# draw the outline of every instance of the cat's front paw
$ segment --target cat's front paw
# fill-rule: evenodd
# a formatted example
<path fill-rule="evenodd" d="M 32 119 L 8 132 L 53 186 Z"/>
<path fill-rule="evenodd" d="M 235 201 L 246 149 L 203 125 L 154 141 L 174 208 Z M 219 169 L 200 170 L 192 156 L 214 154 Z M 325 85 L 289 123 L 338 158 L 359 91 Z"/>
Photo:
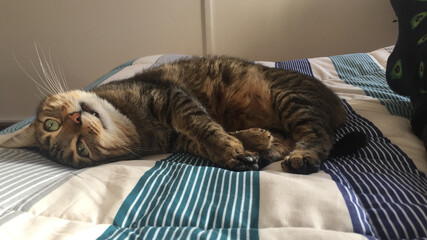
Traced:
<path fill-rule="evenodd" d="M 232 159 L 232 164 L 233 166 L 229 169 L 236 171 L 242 171 L 259 170 L 259 166 L 258 161 L 259 163 L 259 158 L 258 154 L 253 153 L 249 152 L 245 152 L 245 153 L 238 155 L 236 158 L 237 161 L 233 160 Z"/>
<path fill-rule="evenodd" d="M 217 138 L 215 144 L 210 145 L 206 148 L 209 153 L 210 159 L 217 164 L 223 167 L 231 170 L 238 171 L 259 170 L 258 162 L 259 158 L 259 154 L 256 152 L 246 151 L 242 144 L 239 140 L 234 137 L 227 134 L 228 135 Z"/>
<path fill-rule="evenodd" d="M 301 174 L 309 174 L 317 172 L 319 169 L 321 161 L 320 161 L 316 153 L 309 151 L 308 151 L 297 150 L 292 152 L 287 156 L 285 158 L 281 163 L 282 168 L 284 172 L 294 173 Z"/>
<path fill-rule="evenodd" d="M 261 151 L 270 149 L 271 144 L 273 140 L 273 138 L 272 134 L 268 131 L 264 129 L 258 128 L 249 128 L 251 129 L 239 130 L 241 131 L 230 132 L 230 134 L 240 140 L 243 144 L 245 149 L 251 151 Z"/>
<path fill-rule="evenodd" d="M 240 151 L 231 150 L 231 155 L 225 151 L 223 157 L 224 155 L 223 159 L 225 159 L 225 168 L 235 171 L 242 171 L 259 170 L 259 164 L 258 166 L 259 158 L 259 154 L 255 152 L 245 151 L 242 152 Z"/>

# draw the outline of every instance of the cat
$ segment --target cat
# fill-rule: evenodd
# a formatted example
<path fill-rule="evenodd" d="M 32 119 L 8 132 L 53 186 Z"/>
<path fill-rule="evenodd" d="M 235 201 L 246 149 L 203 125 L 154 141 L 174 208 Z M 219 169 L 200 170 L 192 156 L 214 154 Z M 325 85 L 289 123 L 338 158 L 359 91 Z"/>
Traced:
<path fill-rule="evenodd" d="M 119 160 L 137 158 L 141 156 L 171 152 L 187 152 L 209 159 L 218 166 L 236 171 L 257 170 L 275 161 L 281 161 L 282 168 L 285 172 L 307 174 L 315 172 L 319 169 L 320 163 L 328 158 L 334 145 L 333 138 L 334 131 L 346 122 L 346 114 L 342 102 L 333 92 L 317 79 L 294 71 L 272 68 L 237 58 L 224 56 L 208 56 L 204 57 L 191 57 L 146 70 L 127 79 L 108 83 L 87 91 L 76 90 L 57 93 L 47 97 L 41 102 L 37 110 L 36 120 L 15 137 L 3 143 L 3 147 L 37 146 L 44 155 L 59 163 L 77 168 L 87 167 Z"/>

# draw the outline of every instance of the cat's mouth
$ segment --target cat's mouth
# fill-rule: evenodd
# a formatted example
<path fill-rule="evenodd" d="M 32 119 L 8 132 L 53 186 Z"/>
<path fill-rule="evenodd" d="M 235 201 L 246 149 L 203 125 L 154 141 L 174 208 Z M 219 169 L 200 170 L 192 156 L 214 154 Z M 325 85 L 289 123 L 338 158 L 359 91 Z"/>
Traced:
<path fill-rule="evenodd" d="M 98 118 L 99 118 L 99 113 L 98 113 L 91 108 L 87 105 L 84 103 L 82 103 L 80 104 L 82 111 L 84 111 Z"/>
<path fill-rule="evenodd" d="M 95 117 L 99 119 L 103 127 L 104 129 L 105 127 L 105 125 L 104 125 L 102 120 L 98 112 L 97 112 L 91 108 L 91 107 L 84 103 L 82 103 L 80 104 L 82 111 L 86 112 Z"/>

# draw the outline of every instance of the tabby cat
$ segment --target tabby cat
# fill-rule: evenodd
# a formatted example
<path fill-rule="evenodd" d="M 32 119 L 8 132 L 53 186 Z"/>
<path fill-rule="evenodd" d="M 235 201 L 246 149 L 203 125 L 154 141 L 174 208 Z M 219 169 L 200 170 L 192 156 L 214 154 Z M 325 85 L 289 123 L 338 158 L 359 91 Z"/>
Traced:
<path fill-rule="evenodd" d="M 56 162 L 78 168 L 86 167 L 124 159 L 136 158 L 145 155 L 172 152 L 187 152 L 210 159 L 218 166 L 233 170 L 257 170 L 272 162 L 282 160 L 281 166 L 285 172 L 308 174 L 317 171 L 321 162 L 327 159 L 333 147 L 333 132 L 346 121 L 346 113 L 340 100 L 332 91 L 315 78 L 291 71 L 272 68 L 235 58 L 220 56 L 188 58 L 147 70 L 125 80 L 117 81 L 99 86 L 87 92 L 78 90 L 59 93 L 46 97 L 38 107 L 36 120 L 19 134 L 1 145 L 8 147 L 37 146 L 46 155 Z"/>

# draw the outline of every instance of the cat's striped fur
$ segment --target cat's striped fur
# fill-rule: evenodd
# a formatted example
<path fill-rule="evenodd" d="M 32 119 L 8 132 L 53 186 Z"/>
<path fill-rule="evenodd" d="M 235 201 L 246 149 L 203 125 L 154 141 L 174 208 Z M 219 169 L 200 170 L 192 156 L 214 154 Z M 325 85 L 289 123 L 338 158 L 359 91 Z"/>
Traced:
<path fill-rule="evenodd" d="M 109 83 L 95 88 L 89 92 L 75 91 L 61 93 L 47 97 L 41 104 L 37 113 L 37 120 L 32 125 L 37 146 L 45 153 L 58 162 L 75 167 L 84 167 L 137 156 L 159 153 L 185 151 L 210 159 L 219 166 L 235 170 L 244 170 L 257 169 L 273 161 L 283 160 L 282 167 L 286 172 L 309 173 L 316 171 L 320 163 L 328 157 L 333 146 L 333 131 L 346 121 L 346 115 L 342 104 L 337 96 L 317 79 L 295 72 L 267 67 L 231 57 L 194 57 L 163 65 L 159 67 L 147 70 L 128 79 Z M 46 120 L 53 118 L 59 125 L 58 130 L 51 120 L 47 125 Z"/>

